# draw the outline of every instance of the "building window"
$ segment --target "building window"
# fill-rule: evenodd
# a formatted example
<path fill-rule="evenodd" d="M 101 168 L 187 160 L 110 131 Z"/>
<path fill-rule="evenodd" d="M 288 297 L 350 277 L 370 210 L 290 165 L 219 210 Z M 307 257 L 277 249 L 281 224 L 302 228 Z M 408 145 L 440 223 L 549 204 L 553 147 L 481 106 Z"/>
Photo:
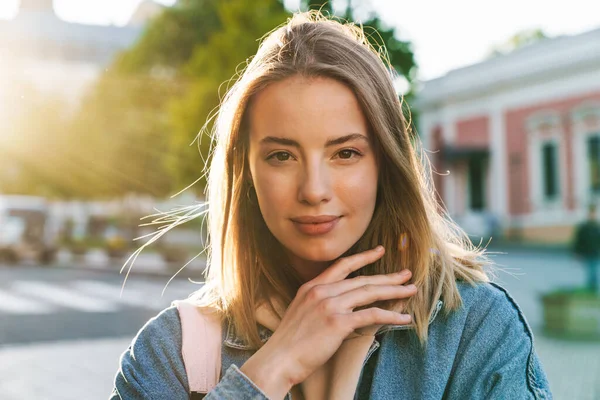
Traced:
<path fill-rule="evenodd" d="M 600 133 L 590 136 L 587 141 L 589 174 L 589 182 L 590 192 L 597 195 L 600 195 Z"/>
<path fill-rule="evenodd" d="M 476 211 L 481 211 L 485 210 L 485 170 L 486 160 L 482 157 L 470 157 L 468 164 L 468 181 L 470 190 L 469 191 L 469 205 L 471 210 Z"/>
<path fill-rule="evenodd" d="M 583 215 L 589 204 L 593 202 L 597 202 L 600 198 L 600 100 L 586 101 L 574 108 L 571 112 L 573 139 L 572 156 L 574 167 L 574 187 L 576 206 L 579 212 Z"/>
<path fill-rule="evenodd" d="M 565 136 L 562 127 L 561 114 L 552 110 L 547 110 L 528 117 L 527 124 L 528 142 L 529 146 L 528 153 L 529 160 L 528 165 L 530 171 L 531 211 L 539 217 L 548 217 L 542 213 L 549 211 L 558 212 L 564 209 L 565 205 L 562 198 L 564 194 L 563 186 L 565 177 L 562 168 L 564 161 L 564 144 Z"/>
<path fill-rule="evenodd" d="M 546 200 L 551 200 L 556 198 L 559 194 L 558 169 L 558 157 L 557 144 L 553 142 L 547 142 L 542 145 L 541 151 L 542 163 L 542 173 L 543 195 Z"/>

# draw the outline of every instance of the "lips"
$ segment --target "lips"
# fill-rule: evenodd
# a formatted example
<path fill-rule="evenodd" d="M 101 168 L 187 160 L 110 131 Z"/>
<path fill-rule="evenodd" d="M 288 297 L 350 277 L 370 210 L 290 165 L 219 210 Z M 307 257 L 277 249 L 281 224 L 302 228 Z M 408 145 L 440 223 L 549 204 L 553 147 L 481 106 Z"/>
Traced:
<path fill-rule="evenodd" d="M 333 221 L 340 218 L 339 216 L 327 215 L 323 215 L 319 216 L 303 216 L 292 218 L 292 221 L 295 222 L 302 224 L 316 224 L 332 222 Z"/>
<path fill-rule="evenodd" d="M 297 230 L 306 235 L 312 236 L 323 235 L 333 230 L 337 224 L 341 217 L 340 216 L 323 215 L 319 216 L 306 216 L 296 217 L 291 219 Z"/>

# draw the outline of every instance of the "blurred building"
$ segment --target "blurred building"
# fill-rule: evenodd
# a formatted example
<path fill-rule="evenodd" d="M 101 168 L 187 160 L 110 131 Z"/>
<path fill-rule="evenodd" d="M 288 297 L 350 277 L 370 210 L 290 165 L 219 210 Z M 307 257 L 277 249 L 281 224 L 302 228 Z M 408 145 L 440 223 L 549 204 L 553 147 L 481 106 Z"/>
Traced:
<path fill-rule="evenodd" d="M 452 217 L 471 235 L 487 236 L 496 230 L 509 238 L 540 242 L 563 243 L 570 239 L 575 223 L 584 219 L 588 204 L 600 201 L 600 29 L 581 34 L 544 40 L 517 50 L 507 55 L 496 57 L 474 65 L 452 71 L 443 77 L 426 82 L 416 104 L 420 114 L 420 133 L 435 171 L 434 180 L 441 199 Z"/>
<path fill-rule="evenodd" d="M 20 7 L 16 16 L 9 20 L 0 20 L 0 122 L 0 178 L 14 183 L 22 179 L 23 164 L 17 154 L 10 154 L 10 147 L 26 146 L 30 136 L 28 131 L 23 128 L 27 120 L 43 115 L 46 107 L 54 107 L 60 110 L 60 117 L 64 118 L 76 111 L 86 90 L 101 74 L 119 52 L 131 46 L 140 37 L 146 24 L 163 10 L 163 6 L 149 0 L 142 1 L 126 26 L 111 26 L 89 25 L 69 22 L 61 19 L 55 14 L 53 0 L 20 0 Z"/>
<path fill-rule="evenodd" d="M 19 101 L 25 90 L 33 90 L 40 93 L 60 96 L 74 104 L 87 86 L 96 79 L 118 52 L 131 46 L 139 38 L 145 24 L 160 12 L 163 7 L 151 1 L 143 1 L 126 26 L 111 26 L 89 25 L 68 22 L 60 19 L 54 12 L 53 0 L 21 0 L 19 12 L 15 18 L 10 20 L 0 20 L 0 106 L 0 113 L 7 107 L 18 106 Z"/>

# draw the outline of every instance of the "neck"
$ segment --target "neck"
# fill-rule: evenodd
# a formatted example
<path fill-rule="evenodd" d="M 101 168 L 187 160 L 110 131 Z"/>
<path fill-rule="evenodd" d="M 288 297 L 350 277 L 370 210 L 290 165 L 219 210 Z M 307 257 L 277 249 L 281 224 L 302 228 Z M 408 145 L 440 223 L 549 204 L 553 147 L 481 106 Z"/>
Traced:
<path fill-rule="evenodd" d="M 316 262 L 302 259 L 292 254 L 290 254 L 291 265 L 296 271 L 300 276 L 303 282 L 307 282 L 315 278 L 325 270 L 331 265 L 331 261 Z"/>

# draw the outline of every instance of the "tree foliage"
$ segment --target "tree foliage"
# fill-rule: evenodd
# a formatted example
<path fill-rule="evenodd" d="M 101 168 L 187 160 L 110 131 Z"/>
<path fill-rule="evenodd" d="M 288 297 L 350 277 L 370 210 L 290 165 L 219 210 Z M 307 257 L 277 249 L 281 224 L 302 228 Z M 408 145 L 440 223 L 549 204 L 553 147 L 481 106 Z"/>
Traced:
<path fill-rule="evenodd" d="M 166 194 L 172 189 L 171 178 L 165 169 L 166 160 L 174 155 L 166 151 L 169 142 L 166 106 L 169 98 L 176 96 L 181 90 L 181 86 L 176 79 L 157 78 L 146 74 L 127 74 L 112 72 L 101 77 L 95 87 L 83 101 L 80 112 L 73 122 L 71 131 L 72 141 L 78 145 L 70 150 L 84 157 L 79 167 L 86 172 L 93 184 L 91 190 L 79 190 L 82 196 L 106 197 L 121 196 L 130 193 L 144 193 L 162 196 Z"/>
<path fill-rule="evenodd" d="M 180 0 L 175 6 L 166 8 L 161 14 L 146 27 L 142 36 L 135 46 L 119 55 L 114 64 L 114 68 L 121 73 L 133 73 L 148 72 L 158 67 L 164 67 L 177 70 L 187 63 L 197 47 L 208 42 L 213 33 L 221 28 L 221 21 L 217 17 L 218 0 Z"/>

